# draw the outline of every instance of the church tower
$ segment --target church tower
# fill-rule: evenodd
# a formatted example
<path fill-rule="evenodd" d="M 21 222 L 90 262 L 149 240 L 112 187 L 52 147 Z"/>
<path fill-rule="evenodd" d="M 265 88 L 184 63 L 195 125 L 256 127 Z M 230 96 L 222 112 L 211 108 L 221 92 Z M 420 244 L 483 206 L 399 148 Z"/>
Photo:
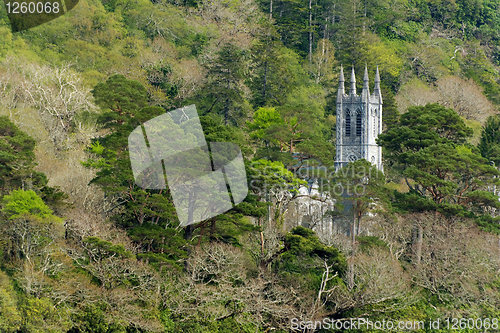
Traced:
<path fill-rule="evenodd" d="M 349 94 L 346 94 L 344 90 L 344 75 L 342 65 L 341 68 L 336 106 L 336 156 L 335 169 L 338 170 L 348 163 L 363 158 L 375 165 L 379 170 L 383 171 L 382 156 L 382 148 L 376 143 L 376 139 L 382 130 L 382 98 L 380 88 L 380 80 L 378 66 L 376 71 L 374 91 L 370 96 L 368 71 L 366 66 L 363 81 L 363 86 L 361 95 L 356 95 L 356 82 L 355 73 L 353 67 L 351 74 Z"/>

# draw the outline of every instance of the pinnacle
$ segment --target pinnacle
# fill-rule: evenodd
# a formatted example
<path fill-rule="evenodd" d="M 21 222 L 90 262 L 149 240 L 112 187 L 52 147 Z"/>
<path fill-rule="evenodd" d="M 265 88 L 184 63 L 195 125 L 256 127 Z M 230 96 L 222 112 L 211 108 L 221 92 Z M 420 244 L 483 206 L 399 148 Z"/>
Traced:
<path fill-rule="evenodd" d="M 376 69 L 375 82 L 380 82 L 380 79 L 378 65 Z"/>
<path fill-rule="evenodd" d="M 356 83 L 354 67 L 353 65 L 352 69 L 350 85 L 350 89 L 349 94 L 352 95 L 356 95 Z"/>

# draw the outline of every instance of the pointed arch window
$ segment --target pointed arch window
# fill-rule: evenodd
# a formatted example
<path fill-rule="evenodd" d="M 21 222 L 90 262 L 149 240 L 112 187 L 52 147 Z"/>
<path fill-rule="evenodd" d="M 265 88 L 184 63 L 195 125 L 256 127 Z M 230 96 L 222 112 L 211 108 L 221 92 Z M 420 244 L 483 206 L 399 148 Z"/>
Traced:
<path fill-rule="evenodd" d="M 348 111 L 346 112 L 345 123 L 345 136 L 351 136 L 351 119 L 350 112 Z"/>
<path fill-rule="evenodd" d="M 357 113 L 356 118 L 356 136 L 361 136 L 362 130 L 361 128 L 362 124 L 362 120 L 361 113 Z"/>

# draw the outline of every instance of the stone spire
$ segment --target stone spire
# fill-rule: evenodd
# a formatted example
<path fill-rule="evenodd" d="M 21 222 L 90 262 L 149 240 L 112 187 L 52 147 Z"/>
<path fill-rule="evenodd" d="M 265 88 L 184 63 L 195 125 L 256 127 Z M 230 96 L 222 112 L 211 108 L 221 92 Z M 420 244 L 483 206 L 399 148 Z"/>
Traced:
<path fill-rule="evenodd" d="M 349 95 L 354 94 L 352 95 L 356 95 L 356 83 L 354 67 L 352 67 L 352 70 L 350 84 L 350 88 Z"/>
<path fill-rule="evenodd" d="M 339 79 L 338 94 L 337 99 L 337 103 L 341 103 L 342 101 L 342 97 L 343 97 L 345 93 L 344 82 L 344 76 L 342 64 L 341 66 Z"/>
<path fill-rule="evenodd" d="M 382 103 L 382 97 L 380 87 L 380 79 L 378 65 L 376 69 L 376 70 L 374 91 L 374 95 L 379 98 L 380 103 Z"/>
<path fill-rule="evenodd" d="M 365 64 L 365 69 L 363 81 L 362 98 L 367 101 L 370 94 L 369 91 L 369 79 L 367 67 Z"/>

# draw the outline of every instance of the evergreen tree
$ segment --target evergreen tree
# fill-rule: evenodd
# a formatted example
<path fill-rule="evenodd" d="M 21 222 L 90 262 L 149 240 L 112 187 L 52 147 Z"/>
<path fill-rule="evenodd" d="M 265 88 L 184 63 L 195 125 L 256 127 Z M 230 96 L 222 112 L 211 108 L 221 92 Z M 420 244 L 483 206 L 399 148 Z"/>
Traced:
<path fill-rule="evenodd" d="M 500 175 L 500 172 L 490 165 L 486 159 L 481 156 L 476 148 L 466 144 L 465 141 L 472 133 L 455 111 L 436 104 L 429 104 L 425 106 L 409 108 L 407 113 L 401 115 L 399 121 L 395 127 L 384 134 L 379 135 L 379 143 L 388 149 L 387 157 L 393 161 L 402 172 L 411 191 L 408 195 L 416 193 L 433 201 L 435 205 L 423 205 L 427 207 L 434 207 L 444 213 L 451 214 L 485 213 L 484 207 L 500 207 L 499 202 L 492 193 L 487 191 L 487 186 L 496 182 L 494 176 Z"/>
<path fill-rule="evenodd" d="M 245 115 L 245 111 L 243 91 L 244 67 L 244 53 L 233 44 L 228 43 L 221 47 L 217 58 L 213 63 L 209 64 L 208 73 L 209 81 L 204 90 L 205 95 L 199 109 L 205 114 L 214 113 L 223 116 L 225 126 L 231 123 L 236 124 Z"/>
<path fill-rule="evenodd" d="M 488 118 L 486 123 L 483 128 L 478 148 L 482 156 L 494 163 L 497 168 L 500 167 L 500 116 L 492 116 Z"/>

